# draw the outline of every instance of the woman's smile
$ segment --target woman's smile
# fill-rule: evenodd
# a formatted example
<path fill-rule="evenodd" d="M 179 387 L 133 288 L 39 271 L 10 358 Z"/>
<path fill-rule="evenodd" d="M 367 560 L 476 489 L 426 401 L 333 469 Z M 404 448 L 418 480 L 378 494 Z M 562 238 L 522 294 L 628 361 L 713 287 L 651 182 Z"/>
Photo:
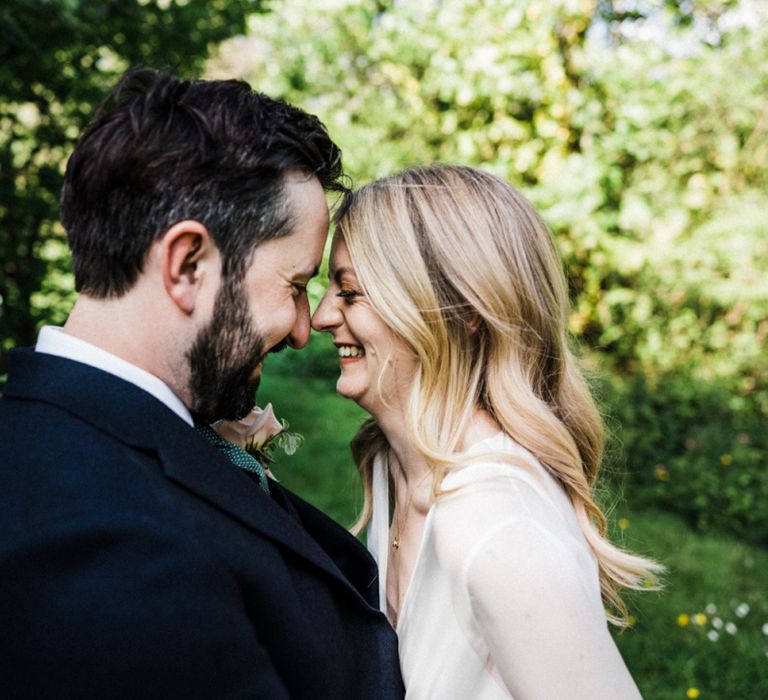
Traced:
<path fill-rule="evenodd" d="M 337 345 L 338 353 L 340 359 L 340 363 L 343 365 L 362 359 L 365 355 L 364 348 L 360 346 L 344 344 L 345 345 Z"/>
<path fill-rule="evenodd" d="M 329 267 L 330 286 L 312 317 L 312 325 L 316 330 L 330 333 L 337 349 L 341 371 L 337 384 L 337 390 L 340 395 L 353 400 L 373 414 L 381 418 L 382 412 L 404 404 L 404 397 L 413 380 L 417 364 L 415 357 L 409 346 L 393 332 L 373 308 L 363 291 L 354 269 L 345 242 L 337 237 L 333 244 Z"/>

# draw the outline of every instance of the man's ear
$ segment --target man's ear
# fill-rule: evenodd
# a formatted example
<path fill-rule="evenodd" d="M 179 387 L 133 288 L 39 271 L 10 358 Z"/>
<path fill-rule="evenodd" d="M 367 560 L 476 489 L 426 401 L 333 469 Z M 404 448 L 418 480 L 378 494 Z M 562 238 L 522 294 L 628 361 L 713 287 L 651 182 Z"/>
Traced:
<path fill-rule="evenodd" d="M 218 269 L 219 261 L 218 251 L 205 226 L 199 222 L 192 220 L 185 220 L 172 225 L 160 239 L 162 274 L 165 290 L 181 311 L 189 315 L 193 312 L 202 281 L 206 273 L 211 273 L 213 263 Z"/>

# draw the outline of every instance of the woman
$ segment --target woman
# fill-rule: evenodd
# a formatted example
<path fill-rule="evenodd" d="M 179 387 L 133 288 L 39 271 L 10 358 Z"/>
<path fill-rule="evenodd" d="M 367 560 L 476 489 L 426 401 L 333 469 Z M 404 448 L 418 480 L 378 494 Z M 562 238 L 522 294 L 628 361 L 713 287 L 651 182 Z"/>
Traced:
<path fill-rule="evenodd" d="M 649 588 L 660 565 L 617 549 L 604 538 L 605 520 L 591 495 L 602 452 L 603 430 L 597 409 L 567 344 L 567 288 L 551 235 L 531 205 L 509 185 L 493 176 L 467 167 L 433 166 L 413 169 L 373 183 L 350 195 L 341 210 L 330 260 L 330 287 L 312 318 L 315 329 L 331 333 L 340 355 L 339 394 L 356 401 L 372 415 L 353 441 L 353 452 L 363 478 L 366 504 L 357 529 L 370 522 L 367 542 L 379 565 L 382 607 L 399 634 L 401 663 L 408 697 L 471 700 L 498 698 L 635 698 L 640 696 L 607 630 L 606 619 L 621 624 L 627 617 L 618 594 L 622 588 Z"/>

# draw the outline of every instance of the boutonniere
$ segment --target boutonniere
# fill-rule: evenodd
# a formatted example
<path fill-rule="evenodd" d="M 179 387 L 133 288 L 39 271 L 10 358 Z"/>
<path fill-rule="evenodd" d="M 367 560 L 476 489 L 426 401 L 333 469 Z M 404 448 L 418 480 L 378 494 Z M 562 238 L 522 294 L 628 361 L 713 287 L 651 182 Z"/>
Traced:
<path fill-rule="evenodd" d="M 237 421 L 221 420 L 214 423 L 211 427 L 223 438 L 241 447 L 261 462 L 265 469 L 269 474 L 269 465 L 275 461 L 274 453 L 279 449 L 283 450 L 289 456 L 296 452 L 303 442 L 303 436 L 298 433 L 288 431 L 289 425 L 287 421 L 276 419 L 271 403 L 262 409 L 256 406 L 242 419 Z"/>

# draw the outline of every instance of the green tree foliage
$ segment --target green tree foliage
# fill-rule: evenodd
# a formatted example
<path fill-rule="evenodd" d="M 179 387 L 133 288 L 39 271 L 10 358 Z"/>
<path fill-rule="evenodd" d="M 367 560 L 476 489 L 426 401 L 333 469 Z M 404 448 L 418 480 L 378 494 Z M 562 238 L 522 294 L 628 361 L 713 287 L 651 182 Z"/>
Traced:
<path fill-rule="evenodd" d="M 187 76 L 198 74 L 211 46 L 245 29 L 246 16 L 258 9 L 258 0 L 4 0 L 0 7 L 0 218 L 0 375 L 3 371 L 5 352 L 14 344 L 33 344 L 39 322 L 62 322 L 72 302 L 73 285 L 63 231 L 57 222 L 58 194 L 67 155 L 104 93 L 126 67 L 139 65 L 170 69 Z"/>
<path fill-rule="evenodd" d="M 318 112 L 344 148 L 347 167 L 362 182 L 410 164 L 440 160 L 480 165 L 515 183 L 533 200 L 555 232 L 566 263 L 574 294 L 573 333 L 621 380 L 612 395 L 621 419 L 635 420 L 646 409 L 653 415 L 641 425 L 654 436 L 625 434 L 630 475 L 641 487 L 658 462 L 688 464 L 665 483 L 650 484 L 695 522 L 706 525 L 705 509 L 724 505 L 717 470 L 739 434 L 746 431 L 751 449 L 735 451 L 728 484 L 755 498 L 730 497 L 726 506 L 739 514 L 730 520 L 733 529 L 768 519 L 768 508 L 754 505 L 768 502 L 764 424 L 768 409 L 768 213 L 768 112 L 764 103 L 768 87 L 768 7 L 748 0 L 721 0 L 697 3 L 566 0 L 379 2 L 372 0 L 294 1 L 250 22 L 250 37 L 225 44 L 208 68 L 212 75 L 241 75 L 257 87 Z M 685 440 L 717 451 L 691 461 Z M 634 414 L 627 413 L 629 402 L 645 402 Z M 705 477 L 693 479 L 708 464 Z"/>

